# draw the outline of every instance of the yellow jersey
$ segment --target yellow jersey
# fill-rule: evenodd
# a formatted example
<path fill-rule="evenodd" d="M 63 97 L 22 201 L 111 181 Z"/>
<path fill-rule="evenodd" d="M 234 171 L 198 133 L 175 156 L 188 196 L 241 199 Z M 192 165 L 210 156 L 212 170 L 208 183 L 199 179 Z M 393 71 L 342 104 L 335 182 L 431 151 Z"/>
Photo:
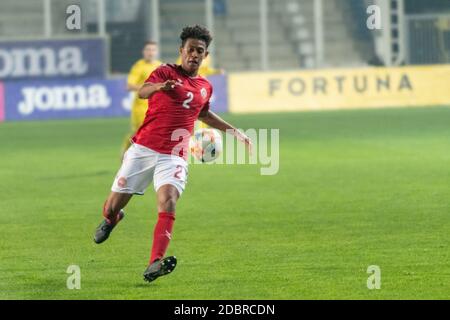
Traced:
<path fill-rule="evenodd" d="M 140 59 L 133 65 L 129 73 L 127 83 L 129 84 L 141 86 L 153 71 L 160 66 L 163 62 L 156 60 L 151 63 L 148 62 L 143 59 Z M 133 104 L 133 107 L 143 107 L 147 108 L 147 99 L 139 99 L 136 94 Z"/>

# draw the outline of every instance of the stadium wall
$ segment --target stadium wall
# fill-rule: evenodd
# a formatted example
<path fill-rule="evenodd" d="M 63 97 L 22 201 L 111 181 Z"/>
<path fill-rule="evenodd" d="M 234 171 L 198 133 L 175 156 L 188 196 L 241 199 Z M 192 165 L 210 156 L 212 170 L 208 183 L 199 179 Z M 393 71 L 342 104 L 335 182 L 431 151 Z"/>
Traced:
<path fill-rule="evenodd" d="M 235 73 L 229 75 L 229 111 L 237 113 L 299 111 L 363 108 L 401 107 L 450 105 L 450 65 L 436 65 L 432 66 L 414 66 L 391 68 L 371 68 L 316 70 L 312 71 L 300 70 L 284 72 L 271 72 Z"/>

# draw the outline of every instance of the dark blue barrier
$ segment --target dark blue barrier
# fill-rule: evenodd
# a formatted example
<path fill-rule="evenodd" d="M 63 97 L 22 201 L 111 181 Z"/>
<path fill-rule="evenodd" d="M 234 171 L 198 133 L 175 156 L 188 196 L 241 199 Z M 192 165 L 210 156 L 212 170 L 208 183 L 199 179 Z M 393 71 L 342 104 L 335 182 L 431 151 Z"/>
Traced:
<path fill-rule="evenodd" d="M 107 80 L 101 79 L 95 79 L 32 81 L 16 81 L 3 83 L 3 88 L 0 81 L 0 122 L 2 118 L 2 100 L 4 102 L 4 119 L 8 121 L 35 120 L 102 117 L 117 117 L 129 115 L 133 99 L 133 95 L 126 90 L 126 78 L 120 78 Z M 227 77 L 223 75 L 217 75 L 209 78 L 214 88 L 211 104 L 211 111 L 220 112 L 228 112 Z M 2 99 L 2 88 L 4 92 L 4 99 Z"/>
<path fill-rule="evenodd" d="M 105 77 L 108 70 L 106 50 L 106 40 L 103 38 L 90 38 L 88 39 L 54 40 L 40 40 L 0 41 L 0 80 L 7 81 L 25 79 L 63 79 Z"/>

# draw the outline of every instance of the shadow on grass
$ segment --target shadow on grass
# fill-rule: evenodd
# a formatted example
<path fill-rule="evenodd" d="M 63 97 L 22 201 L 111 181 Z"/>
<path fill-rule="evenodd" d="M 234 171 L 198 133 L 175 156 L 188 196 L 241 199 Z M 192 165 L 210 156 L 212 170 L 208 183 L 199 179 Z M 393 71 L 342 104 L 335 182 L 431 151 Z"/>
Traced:
<path fill-rule="evenodd" d="M 142 283 L 137 283 L 132 287 L 138 288 L 149 289 L 161 287 L 160 285 L 154 282 L 150 283 L 144 282 Z"/>

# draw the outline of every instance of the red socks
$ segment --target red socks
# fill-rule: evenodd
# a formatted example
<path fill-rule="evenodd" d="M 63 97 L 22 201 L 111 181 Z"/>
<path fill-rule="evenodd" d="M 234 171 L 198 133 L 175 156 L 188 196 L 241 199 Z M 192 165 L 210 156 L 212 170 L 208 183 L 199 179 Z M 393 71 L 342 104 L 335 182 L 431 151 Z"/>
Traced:
<path fill-rule="evenodd" d="M 150 261 L 150 264 L 157 259 L 162 259 L 164 256 L 168 247 L 171 237 L 174 222 L 175 218 L 175 212 L 160 212 L 158 216 L 158 220 L 154 230 L 153 242 Z"/>

